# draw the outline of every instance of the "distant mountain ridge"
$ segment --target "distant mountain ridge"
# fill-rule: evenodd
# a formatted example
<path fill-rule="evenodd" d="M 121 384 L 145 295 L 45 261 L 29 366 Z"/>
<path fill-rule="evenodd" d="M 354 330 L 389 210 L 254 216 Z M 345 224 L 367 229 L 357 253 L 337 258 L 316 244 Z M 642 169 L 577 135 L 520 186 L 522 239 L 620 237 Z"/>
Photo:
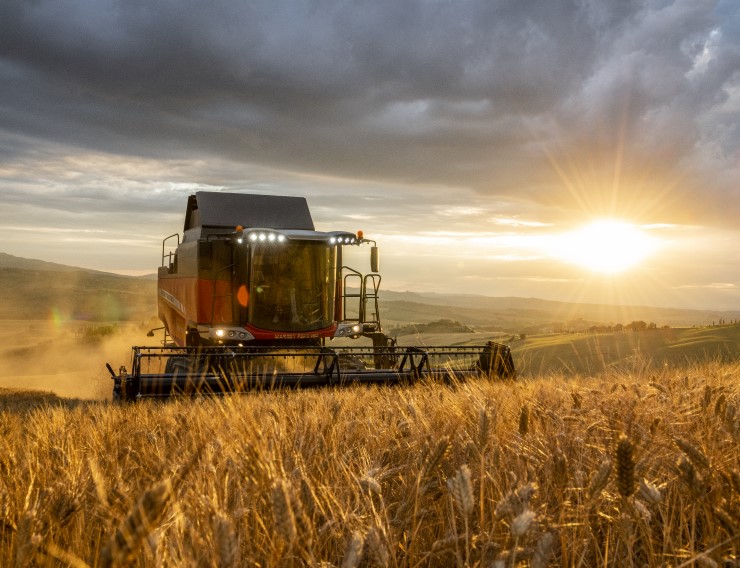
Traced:
<path fill-rule="evenodd" d="M 3 300 L 0 304 L 0 319 L 43 319 L 101 321 L 138 320 L 146 321 L 156 314 L 156 282 L 133 277 L 32 259 L 26 259 L 0 252 L 0 287 L 3 291 Z"/>
<path fill-rule="evenodd" d="M 641 320 L 658 324 L 676 326 L 709 325 L 722 319 L 727 321 L 740 320 L 740 311 L 684 309 L 643 306 L 621 306 L 605 304 L 574 303 L 536 298 L 480 296 L 474 295 L 413 292 L 398 292 L 386 290 L 381 292 L 382 306 L 386 307 L 384 317 L 389 318 L 389 312 L 403 312 L 402 321 L 419 316 L 431 306 L 438 306 L 442 309 L 434 319 L 450 318 L 474 325 L 486 325 L 486 319 L 492 325 L 505 321 L 510 325 L 524 327 L 550 322 L 554 324 L 582 320 L 581 328 L 593 324 L 628 323 Z M 421 323 L 428 323 L 433 320 L 416 319 Z"/>
<path fill-rule="evenodd" d="M 572 303 L 534 298 L 484 296 L 480 295 L 381 290 L 380 297 L 381 318 L 386 328 L 414 323 L 427 324 L 444 318 L 485 329 L 532 333 L 549 330 L 580 331 L 599 324 L 627 324 L 633 321 L 643 321 L 672 326 L 711 325 L 720 321 L 740 321 L 740 311 L 727 311 Z M 124 318 L 142 318 L 156 313 L 156 275 L 133 277 L 39 260 L 23 258 L 0 252 L 0 285 L 4 286 L 5 300 L 0 308 L 0 318 L 39 317 L 53 308 L 63 308 L 73 318 L 107 319 L 112 315 Z M 52 279 L 42 276 L 50 271 L 60 275 Z"/>
<path fill-rule="evenodd" d="M 9 268 L 25 270 L 47 271 L 68 272 L 84 272 L 92 274 L 109 275 L 114 277 L 129 278 L 148 280 L 156 280 L 157 276 L 156 272 L 151 273 L 138 276 L 131 276 L 114 273 L 92 269 L 67 265 L 36 259 L 30 259 L 19 257 L 6 253 L 0 252 L 0 268 Z"/>
<path fill-rule="evenodd" d="M 30 259 L 14 256 L 6 253 L 0 252 L 0 268 L 9 268 L 27 270 L 47 271 L 68 272 L 82 271 L 87 272 L 101 274 L 113 274 L 102 271 L 95 270 L 61 264 L 35 259 Z"/>

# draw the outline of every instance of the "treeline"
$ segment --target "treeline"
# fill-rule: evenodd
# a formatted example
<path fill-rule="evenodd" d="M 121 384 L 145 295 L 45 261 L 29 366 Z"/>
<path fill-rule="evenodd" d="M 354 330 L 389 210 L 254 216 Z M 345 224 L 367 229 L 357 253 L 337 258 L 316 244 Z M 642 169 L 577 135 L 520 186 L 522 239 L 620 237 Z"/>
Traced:
<path fill-rule="evenodd" d="M 589 327 L 587 331 L 594 333 L 608 333 L 628 331 L 632 331 L 634 332 L 656 330 L 660 327 L 655 323 L 638 320 L 625 325 L 620 324 L 610 325 L 594 325 Z M 712 321 L 712 328 L 716 325 L 720 326 L 733 325 L 737 324 L 735 320 L 728 322 L 724 319 L 720 319 L 718 324 Z M 660 329 L 666 330 L 670 329 L 670 325 L 662 325 Z"/>
<path fill-rule="evenodd" d="M 446 319 L 439 320 L 423 324 L 412 324 L 391 328 L 392 332 L 397 335 L 405 335 L 419 333 L 473 333 L 475 329 L 456 320 Z"/>
<path fill-rule="evenodd" d="M 589 325 L 581 320 L 574 325 L 568 324 L 554 324 L 544 331 L 544 333 L 559 333 L 570 334 L 593 333 L 621 333 L 631 331 L 649 331 L 659 329 L 670 329 L 670 326 L 664 325 L 659 328 L 655 322 L 647 322 L 640 320 L 633 321 L 627 324 L 615 323 L 617 324 L 593 324 Z M 522 331 L 530 334 L 535 333 L 543 333 L 543 330 L 531 328 L 528 328 Z M 523 334 L 519 334 L 521 340 Z"/>
<path fill-rule="evenodd" d="M 595 325 L 588 328 L 588 332 L 599 333 L 609 333 L 629 331 L 635 332 L 642 331 L 654 330 L 658 329 L 658 325 L 653 322 L 647 322 L 641 320 L 637 321 L 633 321 L 625 325 L 621 324 L 607 325 Z M 665 325 L 660 329 L 670 329 L 670 326 Z"/>

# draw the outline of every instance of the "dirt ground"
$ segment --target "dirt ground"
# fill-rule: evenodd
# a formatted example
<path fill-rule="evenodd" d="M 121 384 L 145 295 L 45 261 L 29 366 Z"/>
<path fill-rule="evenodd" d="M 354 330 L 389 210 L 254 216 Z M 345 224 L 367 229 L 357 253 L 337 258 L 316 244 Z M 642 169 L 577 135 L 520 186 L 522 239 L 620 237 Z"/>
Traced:
<path fill-rule="evenodd" d="M 37 390 L 53 392 L 61 397 L 104 400 L 110 398 L 112 390 L 112 381 L 104 364 L 110 363 L 116 372 L 121 365 L 129 365 L 131 345 L 156 345 L 156 338 L 146 337 L 147 326 L 142 324 L 118 323 L 63 322 L 47 320 L 0 320 L 0 388 Z"/>

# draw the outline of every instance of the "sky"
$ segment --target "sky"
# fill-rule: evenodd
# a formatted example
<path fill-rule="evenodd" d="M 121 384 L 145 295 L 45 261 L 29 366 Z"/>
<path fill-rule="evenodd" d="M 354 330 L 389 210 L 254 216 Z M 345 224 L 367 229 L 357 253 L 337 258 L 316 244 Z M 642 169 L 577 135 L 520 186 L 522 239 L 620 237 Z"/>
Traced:
<path fill-rule="evenodd" d="M 361 230 L 380 245 L 383 286 L 391 290 L 529 297 L 569 301 L 740 310 L 740 3 L 735 0 L 563 0 L 259 1 L 3 0 L 0 13 L 0 253 L 128 274 L 154 273 L 160 263 L 162 238 L 181 230 L 187 196 L 196 191 L 227 191 L 306 196 L 319 230 Z"/>

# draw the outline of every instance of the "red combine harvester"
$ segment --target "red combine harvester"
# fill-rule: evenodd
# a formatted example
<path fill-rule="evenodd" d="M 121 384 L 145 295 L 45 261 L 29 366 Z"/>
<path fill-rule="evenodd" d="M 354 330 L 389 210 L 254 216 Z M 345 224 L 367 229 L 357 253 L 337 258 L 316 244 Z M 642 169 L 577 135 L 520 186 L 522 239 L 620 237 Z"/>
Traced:
<path fill-rule="evenodd" d="M 304 387 L 361 383 L 401 383 L 428 378 L 434 380 L 466 379 L 471 373 L 511 379 L 515 374 L 509 347 L 492 341 L 480 347 L 401 347 L 383 333 L 379 315 L 378 295 L 380 280 L 377 243 L 359 234 L 344 231 L 316 232 L 305 198 L 296 197 L 208 192 L 199 192 L 188 198 L 183 235 L 173 234 L 163 240 L 162 264 L 158 270 L 158 315 L 163 323 L 164 339 L 161 347 L 134 347 L 130 372 L 123 366 L 117 374 L 107 365 L 114 381 L 114 398 L 122 400 L 204 393 L 219 394 L 280 387 Z M 343 264 L 343 251 L 348 248 L 370 245 L 370 272 L 366 274 Z M 365 347 L 327 347 L 335 339 L 369 337 Z"/>

